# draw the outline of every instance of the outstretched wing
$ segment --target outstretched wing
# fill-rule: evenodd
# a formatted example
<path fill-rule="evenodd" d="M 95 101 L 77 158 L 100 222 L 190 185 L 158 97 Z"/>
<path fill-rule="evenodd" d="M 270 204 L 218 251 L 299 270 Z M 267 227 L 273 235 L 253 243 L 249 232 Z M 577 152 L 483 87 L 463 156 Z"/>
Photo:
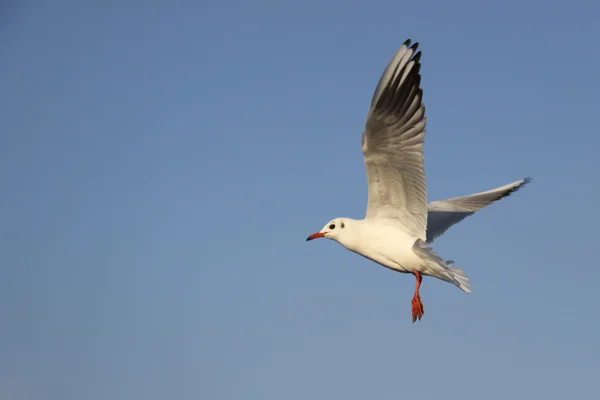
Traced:
<path fill-rule="evenodd" d="M 427 243 L 430 243 L 447 231 L 451 227 L 477 211 L 501 199 L 510 195 L 532 180 L 528 177 L 512 183 L 495 189 L 466 196 L 444 200 L 431 202 L 428 206 L 427 235 Z"/>
<path fill-rule="evenodd" d="M 374 94 L 362 138 L 362 146 L 368 181 L 368 204 L 366 214 L 366 219 L 381 219 L 392 218 L 401 221 L 409 233 L 424 240 L 427 222 L 426 185 L 423 152 L 426 120 L 421 88 L 420 61 L 421 52 L 416 52 L 419 43 L 410 45 L 411 41 L 407 40 L 396 53 L 383 73 Z"/>

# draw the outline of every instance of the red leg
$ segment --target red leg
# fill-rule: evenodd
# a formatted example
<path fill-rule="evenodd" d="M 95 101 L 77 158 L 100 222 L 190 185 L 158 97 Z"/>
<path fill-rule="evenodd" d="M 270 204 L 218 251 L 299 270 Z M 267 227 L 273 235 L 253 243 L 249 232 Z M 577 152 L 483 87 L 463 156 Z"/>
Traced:
<path fill-rule="evenodd" d="M 424 308 L 419 293 L 420 286 L 422 281 L 422 277 L 420 273 L 416 271 L 412 271 L 416 278 L 416 286 L 414 295 L 412 301 L 412 316 L 413 324 L 418 318 L 420 321 L 424 313 Z"/>

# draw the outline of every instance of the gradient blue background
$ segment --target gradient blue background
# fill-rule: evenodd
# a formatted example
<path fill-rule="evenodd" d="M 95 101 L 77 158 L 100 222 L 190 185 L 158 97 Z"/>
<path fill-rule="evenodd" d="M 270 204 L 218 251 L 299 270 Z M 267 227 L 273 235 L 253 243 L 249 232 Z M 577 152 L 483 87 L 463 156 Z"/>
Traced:
<path fill-rule="evenodd" d="M 591 1 L 538 2 L 504 1 L 486 7 L 479 1 L 398 2 L 164 1 L 3 1 L 0 34 L 0 318 L 0 400 L 263 399 L 539 399 L 594 398 L 600 366 L 600 309 L 597 231 L 600 167 L 598 146 L 600 6 Z M 386 270 L 326 240 L 305 243 L 305 237 L 336 216 L 363 217 L 366 201 L 366 181 L 359 140 L 373 90 L 389 58 L 407 37 L 421 42 L 423 83 L 429 121 L 425 152 L 430 201 L 498 187 L 529 175 L 535 179 L 525 189 L 451 228 L 433 247 L 468 273 L 474 287 L 471 296 L 442 281 L 425 278 L 422 294 L 426 312 L 423 322 L 411 324 L 409 307 L 415 278 Z"/>

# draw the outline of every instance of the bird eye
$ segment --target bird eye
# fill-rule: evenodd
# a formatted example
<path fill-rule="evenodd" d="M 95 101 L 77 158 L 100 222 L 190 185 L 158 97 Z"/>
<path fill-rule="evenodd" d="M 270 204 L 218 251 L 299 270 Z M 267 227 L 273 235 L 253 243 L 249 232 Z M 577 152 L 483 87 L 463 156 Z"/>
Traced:
<path fill-rule="evenodd" d="M 341 222 L 341 228 L 344 228 L 345 226 L 343 222 Z"/>
<path fill-rule="evenodd" d="M 335 230 L 335 224 L 331 224 L 329 227 L 329 229 L 333 230 L 334 228 Z"/>

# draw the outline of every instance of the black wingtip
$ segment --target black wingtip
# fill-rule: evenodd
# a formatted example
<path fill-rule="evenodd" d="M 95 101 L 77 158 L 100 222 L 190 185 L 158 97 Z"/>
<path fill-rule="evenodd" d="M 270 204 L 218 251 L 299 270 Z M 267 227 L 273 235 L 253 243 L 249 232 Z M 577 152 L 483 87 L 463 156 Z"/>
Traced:
<path fill-rule="evenodd" d="M 412 43 L 412 40 L 412 39 L 408 38 L 403 44 L 403 46 L 405 46 L 410 49 L 414 51 L 412 52 L 415 53 L 416 52 L 419 45 L 419 42 L 417 42 Z M 416 54 L 415 56 L 412 57 L 416 57 Z M 411 46 L 411 42 L 412 44 Z"/>
<path fill-rule="evenodd" d="M 422 55 L 422 53 L 423 52 L 419 51 L 413 56 L 412 60 L 416 63 L 419 63 L 420 59 Z"/>
<path fill-rule="evenodd" d="M 522 188 L 532 180 L 532 178 L 530 177 L 526 177 L 522 179 L 522 182 L 508 190 L 500 193 L 497 197 L 493 199 L 494 202 L 510 196 Z"/>
<path fill-rule="evenodd" d="M 514 187 L 508 191 L 504 193 L 495 200 L 496 201 L 509 196 L 516 192 L 522 188 L 532 180 L 532 178 L 530 177 L 526 177 L 522 179 L 523 182 Z"/>

